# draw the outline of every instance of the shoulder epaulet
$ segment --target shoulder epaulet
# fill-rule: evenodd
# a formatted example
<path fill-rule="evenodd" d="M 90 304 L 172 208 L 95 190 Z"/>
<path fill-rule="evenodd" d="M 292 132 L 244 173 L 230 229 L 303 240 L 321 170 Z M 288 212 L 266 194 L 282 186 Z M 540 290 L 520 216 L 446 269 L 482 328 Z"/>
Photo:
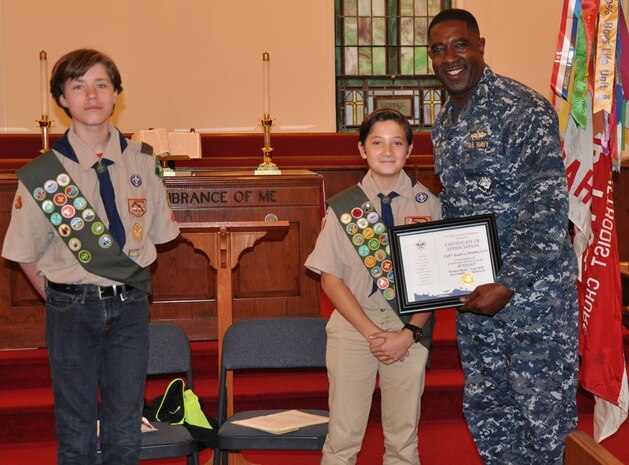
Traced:
<path fill-rule="evenodd" d="M 144 154 L 152 156 L 154 151 L 152 146 L 151 145 L 146 143 L 147 142 L 142 142 L 140 152 Z"/>

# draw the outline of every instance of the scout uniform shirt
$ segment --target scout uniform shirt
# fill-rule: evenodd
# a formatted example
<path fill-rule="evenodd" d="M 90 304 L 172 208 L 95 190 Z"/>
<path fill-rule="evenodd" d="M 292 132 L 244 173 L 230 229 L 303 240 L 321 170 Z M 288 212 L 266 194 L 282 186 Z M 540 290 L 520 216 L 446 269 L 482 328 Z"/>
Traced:
<path fill-rule="evenodd" d="M 126 235 L 126 242 L 123 252 L 141 267 L 147 267 L 156 259 L 157 253 L 154 244 L 165 243 L 177 237 L 179 230 L 169 205 L 165 188 L 160 177 L 155 174 L 155 158 L 140 151 L 141 143 L 126 140 L 127 148 L 121 151 L 121 133 L 110 123 L 110 138 L 102 157 L 114 162 L 108 167 L 115 193 L 116 204 Z M 21 263 L 39 262 L 37 268 L 49 281 L 60 283 L 79 284 L 92 284 L 106 286 L 120 283 L 86 271 L 63 240 L 39 205 L 20 180 L 12 208 L 11 219 L 3 245 L 2 256 L 10 260 Z M 72 127 L 67 133 L 68 139 L 78 158 L 79 164 L 55 151 L 56 155 L 85 198 L 101 219 L 107 225 L 107 215 L 100 195 L 99 184 L 96 172 L 92 167 L 98 160 L 96 154 L 76 135 Z"/>
<path fill-rule="evenodd" d="M 325 272 L 341 278 L 355 297 L 362 308 L 375 309 L 392 308 L 380 291 L 373 291 L 374 281 L 338 219 L 334 211 L 328 207 L 324 226 L 318 237 L 314 250 L 306 260 L 305 266 L 317 273 Z M 440 204 L 436 196 L 419 182 L 413 186 L 410 177 L 402 170 L 393 191 L 397 192 L 399 196 L 392 200 L 391 204 L 396 225 L 420 221 L 432 221 L 441 219 Z M 371 202 L 378 207 L 379 212 L 382 211 L 379 196 L 380 192 L 369 171 L 362 180 L 359 185 Z"/>

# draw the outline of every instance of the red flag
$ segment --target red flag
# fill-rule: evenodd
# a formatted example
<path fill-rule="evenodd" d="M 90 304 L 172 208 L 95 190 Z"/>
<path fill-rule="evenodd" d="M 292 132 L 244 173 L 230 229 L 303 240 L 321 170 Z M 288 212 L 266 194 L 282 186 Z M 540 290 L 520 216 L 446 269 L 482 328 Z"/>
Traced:
<path fill-rule="evenodd" d="M 622 297 L 611 174 L 611 157 L 596 150 L 594 158 L 592 184 L 591 210 L 592 216 L 590 241 L 582 260 L 582 275 L 579 283 L 580 325 L 579 351 L 582 357 L 580 376 L 581 385 L 596 396 L 594 436 L 599 441 L 613 434 L 627 417 L 628 397 L 626 367 L 623 348 L 622 315 Z M 600 139 L 595 139 L 595 145 L 600 144 Z"/>

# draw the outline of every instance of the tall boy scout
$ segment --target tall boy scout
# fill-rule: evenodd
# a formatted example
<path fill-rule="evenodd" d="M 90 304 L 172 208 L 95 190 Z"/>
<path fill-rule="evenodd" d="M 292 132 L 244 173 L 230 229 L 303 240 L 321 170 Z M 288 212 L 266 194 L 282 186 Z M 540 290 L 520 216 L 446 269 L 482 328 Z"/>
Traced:
<path fill-rule="evenodd" d="M 122 90 L 120 74 L 113 60 L 96 50 L 80 49 L 66 54 L 55 64 L 51 79 L 51 92 L 57 103 L 72 119 L 71 127 L 52 149 L 18 171 L 19 183 L 2 252 L 5 258 L 18 262 L 35 288 L 46 300 L 46 335 L 54 393 L 59 465 L 97 463 L 97 419 L 100 423 L 99 438 L 104 465 L 138 464 L 141 443 L 140 428 L 148 350 L 148 294 L 150 290 L 150 265 L 157 257 L 155 245 L 177 238 L 179 231 L 167 202 L 165 189 L 155 170 L 155 161 L 150 147 L 126 139 L 110 122 L 117 96 Z"/>

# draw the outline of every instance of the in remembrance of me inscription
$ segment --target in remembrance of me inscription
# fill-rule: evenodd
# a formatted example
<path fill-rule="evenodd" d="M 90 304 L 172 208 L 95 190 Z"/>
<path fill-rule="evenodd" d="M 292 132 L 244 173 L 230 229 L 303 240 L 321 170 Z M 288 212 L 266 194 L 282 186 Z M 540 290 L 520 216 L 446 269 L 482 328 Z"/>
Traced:
<path fill-rule="evenodd" d="M 189 205 L 220 204 L 264 204 L 277 202 L 276 191 L 270 190 L 225 190 L 223 191 L 202 191 L 170 192 L 168 194 L 171 205 Z"/>

